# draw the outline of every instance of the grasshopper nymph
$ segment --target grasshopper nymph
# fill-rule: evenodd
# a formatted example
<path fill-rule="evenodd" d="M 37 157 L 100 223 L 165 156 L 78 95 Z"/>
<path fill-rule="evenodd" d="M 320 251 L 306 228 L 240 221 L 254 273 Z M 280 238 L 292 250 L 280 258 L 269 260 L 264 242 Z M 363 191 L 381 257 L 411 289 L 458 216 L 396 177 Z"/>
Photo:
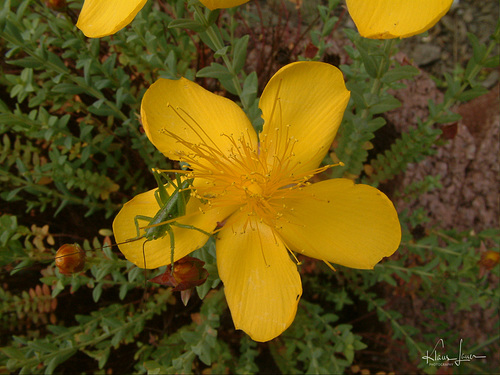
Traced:
<path fill-rule="evenodd" d="M 181 224 L 175 221 L 176 218 L 180 218 L 186 214 L 186 206 L 190 198 L 190 187 L 194 179 L 185 179 L 183 182 L 178 174 L 176 174 L 176 183 L 165 174 L 153 168 L 152 172 L 158 184 L 158 188 L 155 192 L 155 197 L 160 208 L 154 217 L 150 217 L 142 215 L 135 216 L 134 221 L 137 232 L 137 236 L 127 240 L 127 242 L 134 241 L 146 237 L 146 241 L 152 241 L 164 237 L 167 233 L 170 237 L 171 257 L 171 264 L 174 264 L 174 259 L 175 241 L 172 226 L 176 226 L 182 228 L 196 230 L 208 236 L 212 234 L 193 226 Z M 164 177 L 170 186 L 174 187 L 174 191 L 169 195 L 166 185 L 162 181 L 160 176 Z M 139 226 L 139 220 L 148 222 L 146 226 Z M 143 249 L 144 263 L 146 269 L 146 262 L 144 250 Z M 144 233 L 140 234 L 140 229 L 144 229 Z"/>

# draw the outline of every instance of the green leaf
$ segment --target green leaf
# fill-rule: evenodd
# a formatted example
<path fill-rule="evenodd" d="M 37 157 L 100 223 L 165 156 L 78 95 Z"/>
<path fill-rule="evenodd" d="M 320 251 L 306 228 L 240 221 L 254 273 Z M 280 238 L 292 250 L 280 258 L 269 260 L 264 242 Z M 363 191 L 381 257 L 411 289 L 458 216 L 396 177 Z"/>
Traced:
<path fill-rule="evenodd" d="M 105 365 L 106 364 L 110 354 L 110 349 L 111 348 L 107 347 L 101 352 L 100 352 L 96 359 L 98 359 L 98 365 L 99 369 L 102 369 Z"/>
<path fill-rule="evenodd" d="M 71 350 L 65 349 L 59 352 L 55 352 L 58 353 L 49 361 L 45 370 L 45 374 L 52 374 L 57 366 L 62 363 L 64 362 L 74 355 L 78 351 L 77 348 L 72 348 Z"/>
<path fill-rule="evenodd" d="M 41 68 L 43 65 L 41 61 L 31 56 L 21 59 L 15 60 L 11 60 L 7 61 L 7 63 L 27 68 Z"/>
<path fill-rule="evenodd" d="M 44 341 L 39 340 L 35 340 L 33 341 L 29 341 L 28 344 L 29 348 L 41 353 L 46 353 L 55 352 L 59 349 L 58 348 L 55 344 L 50 343 L 44 340 Z"/>
<path fill-rule="evenodd" d="M 92 295 L 94 302 L 96 302 L 97 303 L 100 298 L 102 294 L 103 289 L 103 285 L 102 283 L 98 283 L 96 287 L 93 290 Z"/>
<path fill-rule="evenodd" d="M 229 51 L 229 46 L 225 46 L 214 53 L 214 57 L 217 58 L 228 55 L 227 54 L 228 49 Z"/>
<path fill-rule="evenodd" d="M 410 79 L 420 74 L 420 70 L 414 66 L 408 65 L 400 66 L 390 70 L 382 77 L 382 82 L 387 83 L 392 83 L 401 80 L 406 79 Z"/>
<path fill-rule="evenodd" d="M 246 60 L 248 44 L 249 39 L 249 35 L 246 35 L 234 41 L 234 46 L 232 56 L 233 54 L 233 70 L 236 75 L 242 70 Z"/>
<path fill-rule="evenodd" d="M 454 97 L 456 94 L 460 89 L 460 82 L 459 80 L 448 73 L 444 73 L 448 88 L 447 87 L 446 95 L 448 96 Z"/>
<path fill-rule="evenodd" d="M 245 106 L 246 107 L 250 107 L 255 100 L 257 96 L 258 88 L 258 80 L 256 72 L 254 71 L 247 76 L 244 81 L 243 86 L 242 92 L 240 97 Z"/>
<path fill-rule="evenodd" d="M 435 119 L 436 123 L 445 124 L 455 122 L 460 120 L 461 118 L 460 114 L 449 112 L 445 114 L 439 116 Z"/>
<path fill-rule="evenodd" d="M 214 24 L 217 20 L 220 13 L 220 9 L 216 9 L 214 10 L 209 12 L 208 18 L 207 21 L 208 25 L 210 25 Z"/>
<path fill-rule="evenodd" d="M 130 284 L 125 284 L 125 283 L 120 286 L 119 295 L 120 300 L 123 300 L 125 298 L 128 291 L 128 285 Z"/>
<path fill-rule="evenodd" d="M 90 112 L 98 116 L 116 116 L 116 112 L 106 104 L 105 105 L 103 100 L 97 100 L 92 106 L 88 107 L 89 112 Z"/>
<path fill-rule="evenodd" d="M 363 63 L 366 71 L 372 78 L 378 78 L 379 71 L 380 57 L 377 58 L 373 55 L 368 52 L 365 48 L 360 45 L 357 45 Z"/>
<path fill-rule="evenodd" d="M 321 35 L 324 37 L 328 36 L 330 34 L 337 23 L 338 21 L 338 17 L 329 17 L 325 23 L 321 32 Z"/>
<path fill-rule="evenodd" d="M 388 96 L 383 99 L 375 104 L 369 107 L 369 112 L 372 114 L 377 114 L 386 112 L 397 108 L 401 106 L 401 102 L 392 96 Z"/>
<path fill-rule="evenodd" d="M 168 25 L 168 28 L 176 28 L 187 29 L 192 30 L 196 32 L 201 32 L 205 31 L 205 26 L 194 20 L 190 19 L 174 19 L 176 20 L 172 20 Z"/>
<path fill-rule="evenodd" d="M 85 92 L 85 90 L 80 86 L 70 83 L 60 83 L 52 88 L 53 93 L 54 92 L 63 93 L 71 95 L 76 95 Z"/>
<path fill-rule="evenodd" d="M 461 93 L 457 98 L 457 100 L 464 102 L 466 102 L 487 93 L 489 91 L 484 87 L 479 85 L 472 88 Z"/>
<path fill-rule="evenodd" d="M 55 54 L 49 51 L 48 52 L 48 61 L 57 66 L 60 70 L 64 72 L 68 72 L 68 69 L 60 58 Z"/>
<path fill-rule="evenodd" d="M 124 337 L 126 332 L 125 330 L 119 330 L 113 337 L 111 340 L 111 346 L 115 347 L 113 348 L 118 348 L 120 343 Z"/>
<path fill-rule="evenodd" d="M 6 33 L 10 35 L 16 39 L 16 43 L 20 44 L 21 45 L 23 44 L 24 40 L 20 31 L 11 21 L 7 19 L 7 21 L 5 29 Z"/>
<path fill-rule="evenodd" d="M 0 348 L 0 352 L 1 352 L 7 356 L 7 357 L 20 360 L 22 361 L 26 359 L 22 351 L 14 347 L 10 346 L 11 347 L 4 347 Z"/>
<path fill-rule="evenodd" d="M 213 63 L 209 66 L 201 69 L 197 72 L 196 76 L 199 77 L 207 77 L 216 78 L 220 80 L 223 79 L 231 79 L 232 77 L 231 73 L 230 73 L 226 67 L 220 64 L 216 63 Z"/>
<path fill-rule="evenodd" d="M 22 190 L 24 189 L 24 187 L 20 187 L 9 191 L 7 195 L 6 195 L 4 199 L 7 201 L 9 201 L 13 200 L 16 195 Z"/>

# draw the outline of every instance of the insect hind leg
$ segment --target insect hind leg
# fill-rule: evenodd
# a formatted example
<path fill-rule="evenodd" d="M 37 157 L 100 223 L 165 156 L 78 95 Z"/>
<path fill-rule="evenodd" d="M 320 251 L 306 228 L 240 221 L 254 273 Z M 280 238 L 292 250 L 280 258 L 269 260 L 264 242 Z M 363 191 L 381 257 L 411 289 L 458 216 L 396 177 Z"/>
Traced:
<path fill-rule="evenodd" d="M 210 233 L 194 226 L 190 225 L 182 224 L 175 222 L 171 223 L 171 225 L 181 228 L 195 230 L 204 234 L 209 237 L 213 234 L 211 233 Z"/>
<path fill-rule="evenodd" d="M 175 242 L 173 230 L 170 226 L 167 230 L 168 235 L 169 233 L 170 241 L 170 258 L 171 272 L 173 276 L 174 270 L 174 260 Z"/>
<path fill-rule="evenodd" d="M 147 216 L 140 215 L 136 215 L 134 218 L 134 222 L 136 229 L 136 237 L 131 238 L 126 240 L 126 242 L 129 242 L 137 240 L 145 237 L 145 234 L 141 234 L 140 231 L 139 221 L 137 220 L 142 220 L 148 222 L 148 224 L 151 222 L 152 218 Z"/>

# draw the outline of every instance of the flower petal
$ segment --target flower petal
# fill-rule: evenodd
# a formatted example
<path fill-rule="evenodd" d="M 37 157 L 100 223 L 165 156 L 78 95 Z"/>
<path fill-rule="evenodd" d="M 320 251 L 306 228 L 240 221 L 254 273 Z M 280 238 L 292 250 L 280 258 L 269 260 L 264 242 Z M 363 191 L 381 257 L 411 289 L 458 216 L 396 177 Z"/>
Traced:
<path fill-rule="evenodd" d="M 211 10 L 218 9 L 232 8 L 233 7 L 238 6 L 245 3 L 249 1 L 250 0 L 200 0 L 201 3 Z"/>
<path fill-rule="evenodd" d="M 253 340 L 264 342 L 272 339 L 279 335 L 290 326 L 295 316 L 299 299 L 302 293 L 300 277 L 295 264 L 290 258 L 288 252 L 283 243 L 273 232 L 270 227 L 256 220 L 250 220 L 246 214 L 242 214 L 239 218 L 226 225 L 220 233 L 216 243 L 218 272 L 221 279 L 224 284 L 226 297 L 236 329 L 243 329 Z"/>
<path fill-rule="evenodd" d="M 237 104 L 221 96 L 211 93 L 195 83 L 184 78 L 179 80 L 159 79 L 147 90 L 142 101 L 141 110 L 142 123 L 148 137 L 158 150 L 170 159 L 179 160 L 181 154 L 190 154 L 193 150 L 186 147 L 186 143 L 203 146 L 204 150 L 210 149 L 214 152 L 220 152 L 225 155 L 229 155 L 233 153 L 234 146 L 233 137 L 239 138 L 243 135 L 252 148 L 257 148 L 257 136 L 249 120 Z"/>
<path fill-rule="evenodd" d="M 373 0 L 369 1 L 363 0 L 346 0 L 348 10 L 361 35 L 366 38 L 379 39 L 403 38 L 422 33 L 433 26 L 447 13 L 454 0 Z"/>
<path fill-rule="evenodd" d="M 261 137 L 261 150 L 267 153 L 268 164 L 272 165 L 276 161 L 281 162 L 289 156 L 290 150 L 293 154 L 291 164 L 295 173 L 299 171 L 304 172 L 317 168 L 329 149 L 340 125 L 350 94 L 345 85 L 342 73 L 335 67 L 329 64 L 317 62 L 296 62 L 288 65 L 280 69 L 271 79 L 267 85 L 261 97 L 259 106 L 262 110 L 265 123 Z"/>
<path fill-rule="evenodd" d="M 83 7 L 80 14 L 76 25 L 87 37 L 96 38 L 114 34 L 130 23 L 145 4 L 147 0 L 85 0 Z"/>
<path fill-rule="evenodd" d="M 401 238 L 401 229 L 396 211 L 392 203 L 382 192 L 368 185 L 356 185 L 349 179 L 333 179 L 314 184 L 294 191 L 280 203 L 287 207 L 283 211 L 283 215 L 277 222 L 277 229 L 286 244 L 294 251 L 315 258 L 354 268 L 365 269 L 371 269 L 384 257 L 392 255 L 398 248 Z"/>
<path fill-rule="evenodd" d="M 129 240 L 138 236 L 134 219 L 138 215 L 149 217 L 154 217 L 160 208 L 154 196 L 155 189 L 138 195 L 124 205 L 115 218 L 113 224 L 113 230 L 115 238 L 120 250 L 128 260 L 140 267 L 151 269 L 170 264 L 170 237 L 167 233 L 163 238 L 150 241 L 143 239 L 127 242 Z M 214 229 L 218 222 L 222 222 L 230 213 L 227 208 L 221 209 L 209 209 L 200 211 L 202 205 L 198 199 L 192 197 L 186 205 L 186 215 L 176 221 L 185 225 L 190 225 L 210 233 Z M 176 226 L 172 226 L 175 242 L 174 261 L 182 258 L 203 245 L 208 239 L 207 235 L 193 229 L 180 228 Z M 146 220 L 138 220 L 140 227 L 148 225 Z M 167 189 L 171 195 L 174 189 Z"/>

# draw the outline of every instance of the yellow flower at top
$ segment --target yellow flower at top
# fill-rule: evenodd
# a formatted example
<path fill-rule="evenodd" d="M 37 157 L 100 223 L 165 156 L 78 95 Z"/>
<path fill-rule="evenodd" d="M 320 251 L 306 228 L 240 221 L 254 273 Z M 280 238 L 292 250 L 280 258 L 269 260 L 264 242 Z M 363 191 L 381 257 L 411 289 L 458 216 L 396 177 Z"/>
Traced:
<path fill-rule="evenodd" d="M 234 102 L 209 92 L 187 79 L 173 80 L 159 79 L 144 94 L 141 111 L 142 123 L 149 139 L 167 158 L 189 163 L 189 170 L 178 172 L 194 179 L 190 199 L 186 207 L 186 215 L 176 220 L 180 224 L 194 226 L 209 233 L 222 226 L 216 233 L 216 256 L 219 275 L 224 285 L 226 298 L 236 328 L 244 331 L 257 341 L 268 341 L 280 335 L 293 321 L 302 292 L 301 282 L 293 252 L 318 259 L 358 269 L 372 269 L 382 258 L 392 255 L 400 244 L 401 230 L 396 210 L 391 202 L 382 192 L 368 185 L 355 185 L 352 180 L 342 178 L 310 183 L 311 177 L 333 166 L 319 166 L 334 140 L 350 96 L 340 71 L 331 65 L 318 62 L 297 62 L 280 69 L 267 84 L 259 103 L 264 121 L 263 130 L 258 137 L 246 115 Z M 135 215 L 153 217 L 159 209 L 154 193 L 156 189 L 138 195 L 125 204 L 114 220 L 113 231 L 120 249 L 127 259 L 140 267 L 155 268 L 170 264 L 170 237 L 123 243 L 136 236 Z M 173 227 L 175 242 L 174 261 L 204 245 L 208 235 L 192 229 Z"/>
<path fill-rule="evenodd" d="M 361 35 L 366 38 L 379 39 L 405 38 L 414 35 L 422 33 L 434 26 L 449 10 L 454 0 L 346 0 L 348 10 Z"/>
<path fill-rule="evenodd" d="M 87 37 L 93 38 L 97 38 L 114 34 L 129 24 L 144 6 L 147 0 L 85 0 L 76 25 Z M 212 10 L 220 8 L 231 8 L 245 3 L 250 0 L 200 0 L 206 7 Z"/>

